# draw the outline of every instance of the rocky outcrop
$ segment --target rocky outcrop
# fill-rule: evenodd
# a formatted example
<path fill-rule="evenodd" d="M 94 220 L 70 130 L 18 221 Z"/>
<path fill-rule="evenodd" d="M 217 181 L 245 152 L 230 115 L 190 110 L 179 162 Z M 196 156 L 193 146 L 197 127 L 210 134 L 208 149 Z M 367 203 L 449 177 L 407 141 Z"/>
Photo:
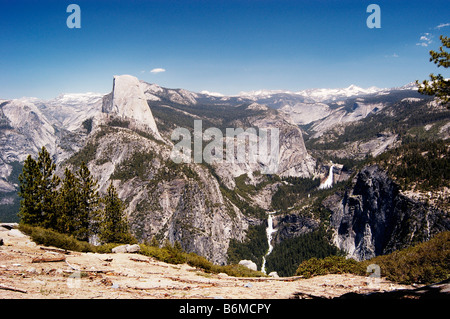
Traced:
<path fill-rule="evenodd" d="M 409 198 L 401 194 L 398 186 L 390 179 L 386 173 L 376 165 L 364 167 L 353 179 L 351 189 L 337 193 L 327 198 L 323 203 L 326 207 L 332 211 L 331 226 L 334 231 L 334 243 L 341 249 L 347 252 L 348 256 L 357 260 L 364 260 L 410 246 L 415 243 L 429 240 L 434 234 L 450 229 L 450 218 L 446 212 Z"/>
<path fill-rule="evenodd" d="M 244 266 L 252 270 L 257 271 L 257 266 L 253 261 L 249 260 L 242 260 L 239 262 L 239 266 L 240 265 Z"/>
<path fill-rule="evenodd" d="M 102 95 L 91 93 L 84 94 L 63 94 L 52 100 L 42 100 L 35 98 L 22 98 L 0 102 L 0 219 L 15 220 L 13 215 L 14 207 L 18 207 L 18 200 L 17 196 L 18 184 L 17 178 L 23 162 L 29 154 L 35 157 L 43 146 L 52 154 L 54 160 L 59 163 L 66 159 L 82 147 L 88 132 L 85 125 L 101 112 L 101 105 Z M 10 211 L 11 215 L 2 215 L 6 211 Z"/>
<path fill-rule="evenodd" d="M 131 244 L 125 244 L 127 245 L 122 245 L 112 248 L 111 252 L 114 253 L 136 253 L 140 251 L 140 246 L 137 244 L 129 245 Z"/>
<path fill-rule="evenodd" d="M 135 120 L 147 126 L 157 138 L 161 138 L 158 131 L 153 115 L 147 103 L 147 99 L 144 90 L 143 86 L 137 78 L 130 75 L 122 75 L 120 76 L 114 76 L 112 92 L 104 98 L 103 102 L 102 111 L 106 113 L 112 113 L 122 117 Z"/>

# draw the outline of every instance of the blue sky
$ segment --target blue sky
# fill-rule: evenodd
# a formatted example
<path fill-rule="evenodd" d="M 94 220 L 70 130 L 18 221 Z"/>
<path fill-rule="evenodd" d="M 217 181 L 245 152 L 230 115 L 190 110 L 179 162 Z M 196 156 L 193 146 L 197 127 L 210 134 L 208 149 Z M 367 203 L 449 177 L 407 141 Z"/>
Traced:
<path fill-rule="evenodd" d="M 204 90 L 231 95 L 244 91 L 263 89 L 283 89 L 295 91 L 303 89 L 322 87 L 336 88 L 350 85 L 388 87 L 400 86 L 417 79 L 426 79 L 431 72 L 450 75 L 430 62 L 428 51 L 440 47 L 439 34 L 450 35 L 450 1 L 355 0 L 351 1 L 227 0 L 92 1 L 75 0 L 31 1 L 0 1 L 0 99 L 27 96 L 50 98 L 66 92 L 111 92 L 113 74 L 130 74 L 148 82 L 171 88 L 183 88 L 198 92 Z M 377 3 L 381 9 L 381 29 L 369 29 L 366 24 L 367 5 Z M 66 7 L 73 2 L 81 7 L 81 29 L 68 29 Z M 159 68 L 166 71 L 157 73 L 150 71 Z"/>

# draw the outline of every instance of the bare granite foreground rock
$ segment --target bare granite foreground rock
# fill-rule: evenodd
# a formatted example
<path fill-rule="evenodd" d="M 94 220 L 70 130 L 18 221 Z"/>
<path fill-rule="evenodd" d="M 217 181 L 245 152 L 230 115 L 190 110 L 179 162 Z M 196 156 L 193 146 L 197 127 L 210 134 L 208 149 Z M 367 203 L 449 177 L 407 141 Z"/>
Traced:
<path fill-rule="evenodd" d="M 135 245 L 127 245 L 126 250 L 129 253 L 136 253 L 140 251 L 140 246 L 137 244 L 133 244 Z"/>
<path fill-rule="evenodd" d="M 9 229 L 8 236 L 13 237 L 18 237 L 20 238 L 25 237 L 27 236 L 23 234 L 20 230 L 16 229 L 11 229 L 10 231 Z"/>
<path fill-rule="evenodd" d="M 115 247 L 111 250 L 113 254 L 114 253 L 136 253 L 140 251 L 140 246 L 137 244 L 132 245 L 126 244 L 127 245 L 122 245 Z"/>
<path fill-rule="evenodd" d="M 126 247 L 128 245 L 122 245 L 112 248 L 112 253 L 125 253 L 127 252 Z"/>

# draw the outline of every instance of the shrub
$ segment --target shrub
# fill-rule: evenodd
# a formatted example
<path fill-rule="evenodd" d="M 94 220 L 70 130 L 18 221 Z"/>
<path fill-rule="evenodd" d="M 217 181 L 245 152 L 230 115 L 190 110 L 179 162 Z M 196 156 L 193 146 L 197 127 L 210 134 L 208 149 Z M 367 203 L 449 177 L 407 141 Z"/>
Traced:
<path fill-rule="evenodd" d="M 147 256 L 152 257 L 156 259 L 167 263 L 174 264 L 181 264 L 186 262 L 186 254 L 180 249 L 167 243 L 162 248 L 158 247 L 141 244 L 140 246 L 141 248 L 140 253 Z"/>
<path fill-rule="evenodd" d="M 381 270 L 381 275 L 390 280 L 406 284 L 417 283 L 429 284 L 434 282 L 438 282 L 447 279 L 450 273 L 450 230 L 436 235 L 430 240 L 402 250 L 396 251 L 388 255 L 378 256 L 366 261 L 360 262 L 364 266 L 371 264 L 376 264 L 380 266 Z"/>
<path fill-rule="evenodd" d="M 112 249 L 121 244 L 115 243 L 110 243 L 98 246 L 93 245 L 85 241 L 80 241 L 76 239 L 70 235 L 64 234 L 48 229 L 40 227 L 27 225 L 28 224 L 19 223 L 19 229 L 24 233 L 31 237 L 31 238 L 35 243 L 46 246 L 51 246 L 63 249 L 82 252 L 110 253 Z"/>
<path fill-rule="evenodd" d="M 368 265 L 373 264 L 380 266 L 381 272 L 381 276 L 389 280 L 405 284 L 417 283 L 428 284 L 441 281 L 449 278 L 450 272 L 450 231 L 446 231 L 438 234 L 428 241 L 402 250 L 396 251 L 390 254 L 375 257 L 369 260 L 358 262 L 352 259 L 347 259 L 343 257 L 333 256 L 322 259 L 312 258 L 301 263 L 296 271 L 296 275 L 300 275 L 309 278 L 316 275 L 320 275 L 342 273 L 352 273 L 358 275 L 366 275 L 366 270 Z"/>
<path fill-rule="evenodd" d="M 207 272 L 210 273 L 210 272 L 214 272 L 215 266 L 214 264 L 205 258 L 194 253 L 188 253 L 190 254 L 186 254 L 186 261 L 190 266 L 202 269 Z"/>
<path fill-rule="evenodd" d="M 296 271 L 296 275 L 306 277 L 304 278 L 309 278 L 316 275 L 336 274 L 349 273 L 357 274 L 361 275 L 365 274 L 365 268 L 361 264 L 354 260 L 339 256 L 332 256 L 322 259 L 312 258 L 301 263 Z"/>
<path fill-rule="evenodd" d="M 19 229 L 26 234 L 30 236 L 35 243 L 47 246 L 52 246 L 57 247 L 62 249 L 85 252 L 89 252 L 93 251 L 93 245 L 90 245 L 89 243 L 76 240 L 73 236 L 62 234 L 52 230 L 40 227 L 27 225 L 28 224 L 19 224 Z"/>
<path fill-rule="evenodd" d="M 266 276 L 265 274 L 259 271 L 255 271 L 248 268 L 242 265 L 236 264 L 233 264 L 229 265 L 219 266 L 215 265 L 214 268 L 214 273 L 225 273 L 230 276 L 239 277 L 261 277 Z"/>

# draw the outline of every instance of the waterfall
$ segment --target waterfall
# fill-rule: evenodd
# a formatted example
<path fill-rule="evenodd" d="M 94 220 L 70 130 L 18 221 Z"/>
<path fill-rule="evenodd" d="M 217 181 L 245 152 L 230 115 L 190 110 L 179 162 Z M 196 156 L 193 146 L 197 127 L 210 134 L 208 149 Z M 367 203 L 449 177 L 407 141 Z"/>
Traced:
<path fill-rule="evenodd" d="M 322 183 L 319 187 L 319 189 L 324 189 L 331 188 L 333 184 L 333 169 L 334 165 L 331 165 L 329 170 L 329 174 L 327 178 L 324 183 Z"/>
<path fill-rule="evenodd" d="M 267 238 L 268 242 L 269 248 L 267 252 L 264 256 L 263 259 L 263 263 L 261 269 L 262 273 L 266 273 L 265 266 L 266 261 L 266 257 L 272 252 L 273 248 L 272 243 L 271 245 L 272 238 L 272 234 L 277 231 L 273 229 L 273 219 L 272 215 L 276 212 L 269 212 L 267 222 L 268 220 L 268 225 L 266 229 Z"/>

